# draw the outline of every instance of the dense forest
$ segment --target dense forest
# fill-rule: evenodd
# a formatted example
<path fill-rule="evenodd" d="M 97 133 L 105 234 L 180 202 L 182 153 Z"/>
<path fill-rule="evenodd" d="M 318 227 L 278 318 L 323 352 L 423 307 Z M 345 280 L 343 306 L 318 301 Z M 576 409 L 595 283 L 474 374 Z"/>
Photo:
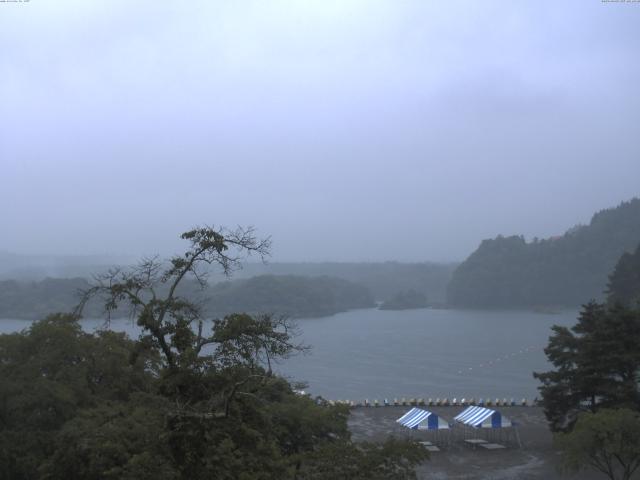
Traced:
<path fill-rule="evenodd" d="M 593 217 L 589 225 L 573 227 L 560 237 L 528 242 L 521 236 L 499 236 L 492 240 L 484 240 L 480 245 L 454 272 L 448 287 L 448 300 L 451 305 L 472 308 L 497 308 L 551 306 L 577 306 L 589 299 L 602 299 L 607 283 L 608 276 L 623 253 L 633 251 L 640 242 L 640 199 L 635 198 L 616 207 L 598 212 Z"/>
<path fill-rule="evenodd" d="M 384 310 L 401 310 L 422 308 L 426 308 L 428 305 L 427 296 L 423 293 L 412 289 L 410 290 L 402 291 L 387 300 L 380 305 L 379 309 Z"/>
<path fill-rule="evenodd" d="M 437 303 L 444 303 L 446 299 L 446 287 L 457 264 L 425 262 L 417 263 L 383 262 L 358 263 L 352 262 L 322 262 L 318 263 L 292 262 L 287 263 L 277 262 L 262 263 L 253 261 L 243 263 L 241 268 L 234 273 L 234 278 L 239 280 L 264 275 L 294 275 L 304 277 L 317 277 L 326 276 L 344 279 L 367 287 L 376 300 L 383 301 L 402 291 L 411 289 L 428 292 L 430 300 Z M 17 255 L 0 252 L 0 280 L 41 281 L 47 278 L 89 278 L 94 274 L 106 271 L 117 264 L 122 268 L 135 264 L 136 259 L 125 257 L 87 256 L 49 256 Z M 226 282 L 226 277 L 214 269 L 210 269 L 210 283 Z"/>
<path fill-rule="evenodd" d="M 336 478 L 371 479 L 415 479 L 413 468 L 428 456 L 421 445 L 392 439 L 382 444 L 352 443 L 347 426 L 348 407 L 296 394 L 291 384 L 266 369 L 262 361 L 266 354 L 273 358 L 294 353 L 298 348 L 287 334 L 283 324 L 268 317 L 230 316 L 215 324 L 213 331 L 206 334 L 211 353 L 196 355 L 203 340 L 178 327 L 172 335 L 146 333 L 139 341 L 129 340 L 125 334 L 108 331 L 84 333 L 75 317 L 69 315 L 51 315 L 20 333 L 0 335 L 0 422 L 0 479 L 15 480 L 50 479 L 142 479 L 165 480 L 194 479 L 313 479 Z M 158 341 L 168 341 L 174 356 L 168 358 L 158 346 Z"/>
<path fill-rule="evenodd" d="M 613 272 L 609 278 L 609 283 L 607 291 L 609 304 L 618 304 L 628 308 L 640 308 L 640 243 L 634 253 L 625 252 L 619 260 Z"/>
<path fill-rule="evenodd" d="M 297 386 L 278 376 L 271 369 L 272 362 L 305 351 L 307 346 L 296 343 L 291 324 L 280 316 L 232 314 L 206 325 L 200 305 L 179 293 L 186 278 L 193 276 L 200 287 L 206 287 L 200 266 L 215 264 L 224 272 L 232 271 L 240 254 L 257 253 L 264 256 L 269 244 L 253 237 L 250 230 L 218 230 L 200 227 L 181 235 L 190 244 L 186 252 L 165 262 L 146 260 L 127 270 L 112 271 L 95 278 L 83 294 L 80 307 L 92 300 L 109 312 L 120 308 L 132 312 L 142 332 L 137 341 L 115 331 L 83 332 L 78 315 L 52 314 L 19 333 L 0 334 L 0 478 L 15 480 L 48 479 L 143 479 L 166 480 L 215 478 L 220 479 L 415 479 L 414 467 L 428 457 L 428 452 L 416 442 L 391 439 L 378 444 L 352 443 L 347 425 L 348 407 L 296 393 Z"/>
<path fill-rule="evenodd" d="M 323 263 L 291 263 L 245 264 L 241 271 L 236 272 L 235 278 L 265 274 L 313 276 L 327 276 L 341 278 L 367 287 L 375 299 L 379 301 L 384 301 L 403 291 L 412 290 L 426 292 L 431 302 L 441 304 L 446 302 L 446 288 L 458 263 L 438 263 L 430 262 L 412 263 L 390 262 L 351 263 L 325 262 Z"/>
<path fill-rule="evenodd" d="M 342 279 L 323 276 L 319 277 L 307 277 L 291 275 L 262 275 L 244 280 L 217 283 L 212 288 L 205 290 L 204 295 L 210 299 L 206 304 L 205 309 L 210 316 L 222 316 L 239 311 L 250 313 L 270 312 L 295 317 L 325 316 L 356 308 L 368 308 L 374 306 L 373 298 L 366 287 Z"/>
<path fill-rule="evenodd" d="M 242 280 L 219 282 L 202 290 L 195 280 L 185 280 L 179 290 L 185 297 L 198 302 L 202 307 L 203 313 L 210 317 L 221 317 L 227 314 L 237 312 L 257 313 L 266 312 L 293 317 L 325 316 L 352 309 L 372 307 L 375 303 L 367 288 L 339 278 L 323 277 L 305 277 L 289 275 L 265 275 Z M 49 312 L 71 312 L 79 302 L 79 292 L 89 287 L 89 282 L 83 278 L 70 279 L 47 279 L 37 282 L 0 281 L 0 318 L 31 319 L 44 318 Z M 85 308 L 85 316 L 94 318 L 103 315 L 102 306 L 95 302 L 89 302 Z M 116 311 L 115 315 L 127 315 L 126 311 Z"/>
<path fill-rule="evenodd" d="M 88 289 L 89 284 L 85 279 L 79 278 L 72 279 L 45 279 L 41 281 L 26 282 L 14 280 L 0 281 L 0 318 L 27 319 L 31 320 L 43 318 L 52 312 L 71 312 L 78 303 L 80 290 Z M 101 307 L 97 305 L 91 305 L 87 310 L 88 316 L 101 316 Z"/>
<path fill-rule="evenodd" d="M 541 404 L 554 436 L 554 445 L 561 454 L 559 468 L 561 472 L 578 474 L 590 468 L 613 480 L 631 480 L 640 466 L 640 392 L 638 380 L 640 372 L 640 262 L 640 245 L 633 253 L 623 253 L 609 279 L 606 302 L 591 301 L 582 306 L 577 323 L 571 327 L 554 325 L 545 353 L 553 369 L 545 372 L 534 372 L 534 377 L 540 381 Z"/>

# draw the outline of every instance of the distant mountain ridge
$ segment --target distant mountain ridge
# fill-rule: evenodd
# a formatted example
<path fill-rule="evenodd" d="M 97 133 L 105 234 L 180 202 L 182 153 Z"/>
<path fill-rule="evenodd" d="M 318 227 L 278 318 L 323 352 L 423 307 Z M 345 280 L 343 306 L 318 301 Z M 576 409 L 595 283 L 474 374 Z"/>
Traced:
<path fill-rule="evenodd" d="M 234 279 L 246 278 L 263 275 L 293 275 L 315 277 L 327 276 L 341 278 L 367 287 L 376 300 L 383 301 L 403 291 L 411 289 L 424 292 L 428 295 L 430 302 L 444 303 L 446 299 L 446 288 L 457 263 L 446 263 L 424 262 L 408 263 L 388 261 L 386 262 L 321 262 L 317 263 L 307 262 L 273 263 L 263 264 L 257 263 L 245 264 L 242 270 L 234 273 Z M 222 277 L 213 275 L 211 280 L 222 281 Z"/>
<path fill-rule="evenodd" d="M 103 272 L 116 265 L 126 265 L 134 263 L 138 260 L 133 256 L 115 255 L 59 255 L 17 254 L 0 250 L 0 280 L 9 280 L 38 281 L 48 278 L 65 278 L 90 277 L 96 273 Z"/>
<path fill-rule="evenodd" d="M 447 289 L 447 299 L 451 306 L 474 308 L 506 308 L 552 306 L 577 306 L 591 299 L 603 300 L 608 278 L 623 253 L 634 251 L 640 242 L 640 198 L 634 198 L 613 208 L 603 210 L 594 214 L 589 225 L 573 227 L 562 236 L 528 242 L 521 236 L 499 236 L 494 239 L 482 241 L 479 247 L 454 271 Z"/>
<path fill-rule="evenodd" d="M 186 281 L 178 293 L 183 296 L 197 302 L 208 318 L 221 317 L 235 312 L 258 313 L 270 313 L 298 318 L 326 316 L 353 309 L 374 307 L 375 303 L 368 289 L 364 286 L 339 278 L 323 276 L 309 277 L 290 275 L 263 275 L 245 279 L 215 283 L 201 291 L 194 279 Z M 0 318 L 27 319 L 40 319 L 51 313 L 72 311 L 80 300 L 80 291 L 89 288 L 90 284 L 84 278 L 62 279 L 47 278 L 41 281 L 20 282 L 15 280 L 0 281 Z M 94 300 L 86 305 L 83 313 L 86 318 L 103 317 L 103 305 Z M 119 310 L 111 314 L 115 317 L 126 316 L 128 312 Z"/>
<path fill-rule="evenodd" d="M 308 277 L 319 277 L 324 276 L 341 278 L 367 287 L 376 300 L 385 300 L 402 291 L 413 289 L 427 292 L 430 300 L 439 303 L 444 303 L 446 298 L 446 287 L 457 264 L 453 263 L 419 262 L 408 263 L 387 261 L 382 262 L 294 262 L 244 263 L 242 269 L 233 273 L 233 280 L 239 280 L 264 275 L 294 275 Z M 101 255 L 79 256 L 22 255 L 0 251 L 0 280 L 41 281 L 48 278 L 62 279 L 81 278 L 90 278 L 95 274 L 102 273 L 115 266 L 126 267 L 137 263 L 138 259 L 131 256 L 115 256 Z M 211 284 L 229 280 L 217 270 L 210 272 Z"/>
<path fill-rule="evenodd" d="M 209 301 L 205 303 L 205 310 L 209 316 L 220 317 L 237 312 L 244 312 L 252 314 L 271 313 L 293 317 L 322 317 L 357 308 L 370 308 L 374 306 L 373 298 L 366 287 L 340 278 L 324 276 L 309 277 L 294 275 L 262 275 L 245 279 L 216 283 L 203 292 Z"/>

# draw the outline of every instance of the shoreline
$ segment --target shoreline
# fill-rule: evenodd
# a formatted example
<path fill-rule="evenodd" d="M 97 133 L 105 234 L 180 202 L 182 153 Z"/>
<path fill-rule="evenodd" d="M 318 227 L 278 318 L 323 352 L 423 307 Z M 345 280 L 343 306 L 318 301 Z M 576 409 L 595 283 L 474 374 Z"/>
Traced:
<path fill-rule="evenodd" d="M 347 422 L 354 441 L 382 442 L 390 436 L 420 440 L 429 440 L 439 446 L 440 451 L 430 453 L 430 459 L 419 466 L 416 470 L 418 479 L 423 480 L 489 480 L 532 479 L 542 478 L 549 479 L 573 479 L 596 480 L 603 477 L 596 472 L 585 471 L 573 476 L 560 474 L 557 469 L 561 455 L 553 448 L 553 438 L 548 426 L 541 407 L 536 406 L 522 407 L 518 406 L 494 407 L 516 424 L 521 444 L 521 448 L 514 440 L 505 441 L 495 440 L 507 448 L 496 450 L 486 450 L 474 447 L 464 442 L 461 433 L 462 429 L 454 427 L 451 432 L 451 442 L 447 444 L 444 435 L 437 440 L 432 432 L 410 430 L 399 425 L 395 420 L 414 407 L 405 405 L 380 408 L 352 408 Z M 449 422 L 466 407 L 458 406 L 428 406 L 424 408 L 440 416 Z M 490 429 L 484 429 L 475 435 L 480 438 L 484 435 L 491 435 Z"/>

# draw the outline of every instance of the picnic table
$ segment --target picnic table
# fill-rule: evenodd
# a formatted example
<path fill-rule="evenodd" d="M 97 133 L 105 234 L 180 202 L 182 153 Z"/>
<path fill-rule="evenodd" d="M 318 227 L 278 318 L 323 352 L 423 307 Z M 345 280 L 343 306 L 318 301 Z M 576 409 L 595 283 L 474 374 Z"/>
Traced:
<path fill-rule="evenodd" d="M 465 442 L 472 445 L 475 449 L 477 445 L 480 445 L 488 443 L 486 440 L 478 438 L 471 438 L 469 439 L 465 439 Z"/>
<path fill-rule="evenodd" d="M 420 442 L 419 442 L 424 448 L 430 452 L 436 452 L 440 451 L 440 448 L 435 445 L 433 445 L 433 443 L 429 441 L 422 441 Z"/>
<path fill-rule="evenodd" d="M 488 450 L 504 449 L 506 448 L 504 445 L 493 443 L 483 443 L 479 446 Z"/>

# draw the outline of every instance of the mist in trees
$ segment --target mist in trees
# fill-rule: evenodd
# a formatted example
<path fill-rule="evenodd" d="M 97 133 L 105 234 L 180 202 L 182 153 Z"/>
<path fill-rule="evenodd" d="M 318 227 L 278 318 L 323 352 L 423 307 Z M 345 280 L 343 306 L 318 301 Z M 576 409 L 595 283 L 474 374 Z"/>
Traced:
<path fill-rule="evenodd" d="M 592 299 L 602 301 L 608 277 L 622 254 L 635 249 L 640 242 L 640 199 L 635 198 L 616 207 L 598 212 L 593 217 L 589 225 L 574 227 L 560 237 L 528 242 L 521 236 L 498 237 L 492 240 L 484 240 L 480 245 L 454 272 L 448 287 L 448 300 L 451 305 L 471 308 L 513 308 L 551 306 L 578 306 Z"/>
<path fill-rule="evenodd" d="M 629 480 L 640 466 L 640 305 L 637 301 L 640 295 L 640 265 L 638 261 L 640 246 L 632 253 L 623 254 L 609 278 L 606 303 L 591 302 L 583 306 L 577 324 L 570 328 L 555 326 L 545 352 L 554 369 L 533 375 L 543 383 L 539 389 L 542 396 L 542 405 L 551 429 L 555 434 L 555 444 L 562 454 L 561 467 L 565 470 L 574 473 L 589 467 L 597 470 L 612 480 Z"/>

